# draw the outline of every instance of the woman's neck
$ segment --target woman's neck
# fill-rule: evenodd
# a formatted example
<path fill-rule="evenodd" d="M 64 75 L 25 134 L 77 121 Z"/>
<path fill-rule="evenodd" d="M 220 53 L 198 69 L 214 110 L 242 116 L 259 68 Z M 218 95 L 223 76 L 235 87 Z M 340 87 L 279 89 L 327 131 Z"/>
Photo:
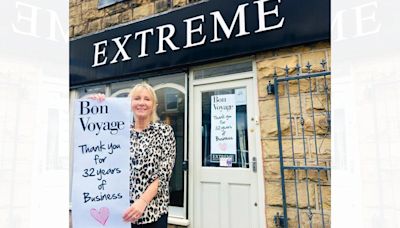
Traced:
<path fill-rule="evenodd" d="M 150 119 L 135 119 L 134 129 L 137 131 L 141 131 L 145 129 L 150 123 L 151 122 Z"/>

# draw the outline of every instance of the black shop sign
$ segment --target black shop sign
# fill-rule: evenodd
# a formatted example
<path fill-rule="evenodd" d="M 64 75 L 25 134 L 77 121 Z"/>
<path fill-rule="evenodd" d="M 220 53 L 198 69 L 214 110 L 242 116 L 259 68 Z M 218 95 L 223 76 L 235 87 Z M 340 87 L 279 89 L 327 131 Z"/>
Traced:
<path fill-rule="evenodd" d="M 70 82 L 71 86 L 112 79 L 113 78 L 181 67 L 213 61 L 253 54 L 257 52 L 330 39 L 330 0 L 305 0 L 301 1 L 287 0 L 258 0 L 254 1 L 210 0 L 143 20 L 72 40 L 70 42 Z"/>

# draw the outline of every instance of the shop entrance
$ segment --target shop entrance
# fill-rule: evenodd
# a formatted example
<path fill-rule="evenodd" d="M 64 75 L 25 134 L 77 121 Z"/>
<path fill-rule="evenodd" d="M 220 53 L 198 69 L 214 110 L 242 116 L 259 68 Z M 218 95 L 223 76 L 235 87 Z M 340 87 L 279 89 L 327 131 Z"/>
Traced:
<path fill-rule="evenodd" d="M 257 172 L 262 172 L 262 166 L 257 165 L 256 138 L 256 128 L 258 124 L 255 115 L 256 96 L 252 78 L 233 80 L 216 82 L 208 79 L 204 79 L 205 84 L 192 84 L 192 93 L 193 97 L 191 119 L 192 127 L 190 127 L 192 147 L 190 146 L 192 159 L 191 165 L 193 193 L 192 200 L 193 204 L 191 208 L 192 212 L 192 227 L 201 228 L 205 227 L 225 228 L 260 227 L 260 203 L 258 189 Z"/>

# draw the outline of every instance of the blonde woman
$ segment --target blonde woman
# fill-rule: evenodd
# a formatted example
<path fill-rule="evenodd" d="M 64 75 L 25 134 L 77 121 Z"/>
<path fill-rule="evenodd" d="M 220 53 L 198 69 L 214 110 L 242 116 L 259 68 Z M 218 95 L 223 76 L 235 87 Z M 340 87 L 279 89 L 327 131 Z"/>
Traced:
<path fill-rule="evenodd" d="M 131 206 L 124 212 L 123 217 L 124 221 L 131 222 L 133 228 L 167 228 L 167 223 L 169 199 L 169 182 L 175 162 L 176 150 L 176 144 L 174 134 L 172 127 L 159 121 L 156 113 L 157 103 L 157 98 L 154 89 L 146 83 L 142 83 L 133 87 L 129 95 L 131 99 L 131 106 L 134 116 L 134 120 L 131 127 L 130 146 L 130 166 L 131 170 L 130 187 Z M 97 94 L 91 98 L 101 101 L 105 99 L 104 94 Z"/>

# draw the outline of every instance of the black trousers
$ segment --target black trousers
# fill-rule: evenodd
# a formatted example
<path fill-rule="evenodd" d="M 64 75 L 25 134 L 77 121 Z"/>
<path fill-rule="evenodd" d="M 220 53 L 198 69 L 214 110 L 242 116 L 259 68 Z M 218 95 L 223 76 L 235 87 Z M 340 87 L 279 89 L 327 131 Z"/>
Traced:
<path fill-rule="evenodd" d="M 168 214 L 164 214 L 156 221 L 155 222 L 141 225 L 131 224 L 131 227 L 134 228 L 167 228 L 167 222 Z"/>

